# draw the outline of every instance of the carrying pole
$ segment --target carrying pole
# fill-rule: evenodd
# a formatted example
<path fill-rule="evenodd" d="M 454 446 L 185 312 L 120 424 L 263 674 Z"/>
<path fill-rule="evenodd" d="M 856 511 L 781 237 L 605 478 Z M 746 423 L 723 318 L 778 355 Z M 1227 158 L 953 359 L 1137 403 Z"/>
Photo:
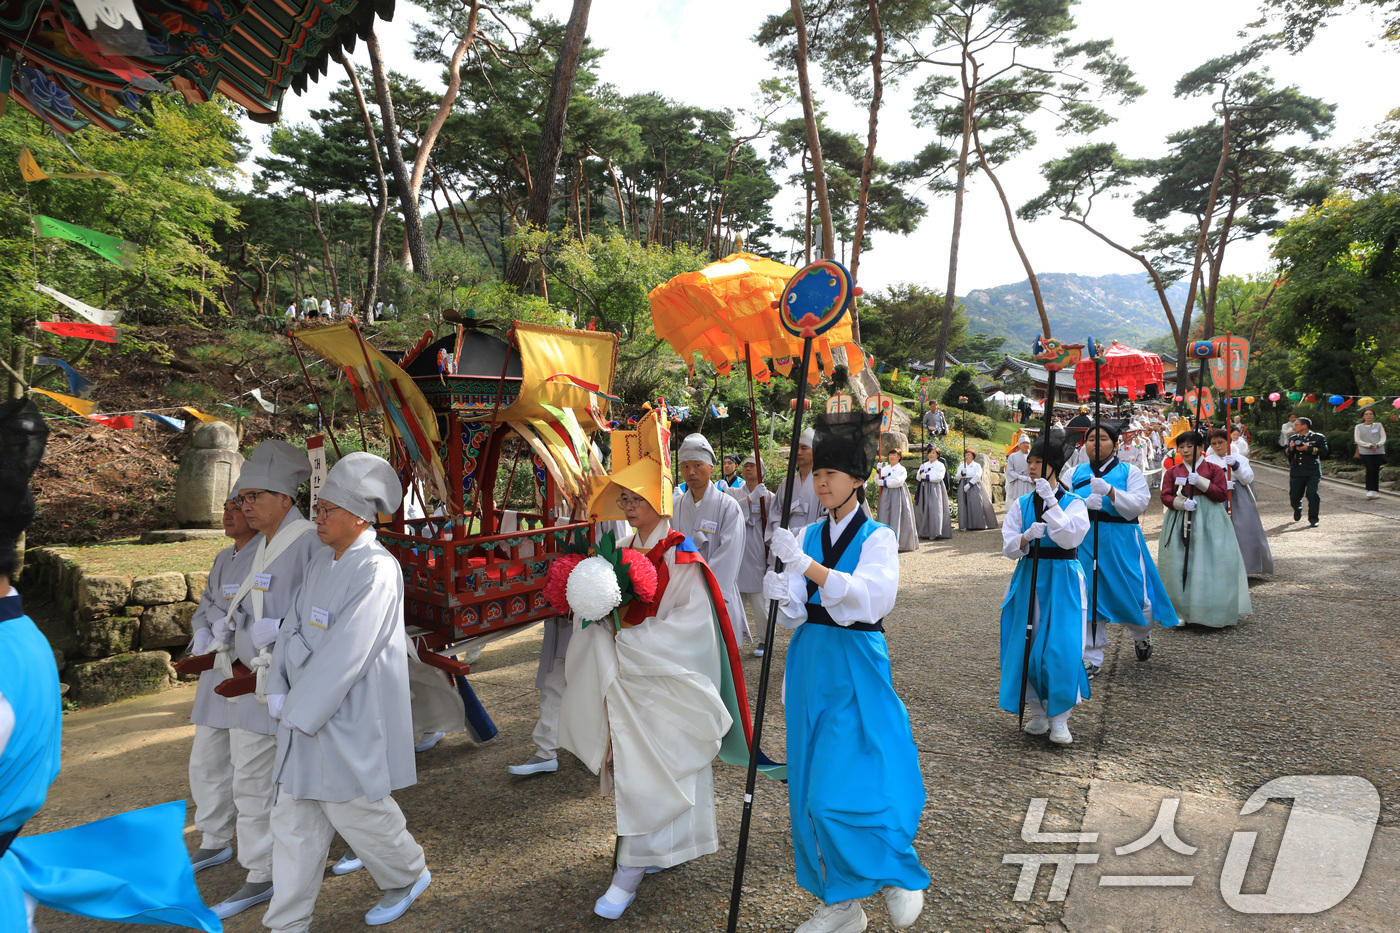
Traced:
<path fill-rule="evenodd" d="M 1033 638 L 1034 617 L 1037 595 L 1038 567 L 1040 559 L 1039 538 L 1031 544 L 1031 573 L 1022 667 L 1021 688 L 1018 703 L 1018 729 L 1024 726 L 1025 698 L 1028 681 L 1028 670 Z M 1055 386 L 1057 370 L 1047 370 L 1047 396 L 1044 411 L 1044 426 L 1043 430 L 1044 446 L 1043 453 L 1048 453 Z M 1043 508 L 1038 494 L 1032 494 L 1033 516 L 1037 516 Z M 1045 477 L 1045 460 L 1042 458 L 1042 477 Z"/>

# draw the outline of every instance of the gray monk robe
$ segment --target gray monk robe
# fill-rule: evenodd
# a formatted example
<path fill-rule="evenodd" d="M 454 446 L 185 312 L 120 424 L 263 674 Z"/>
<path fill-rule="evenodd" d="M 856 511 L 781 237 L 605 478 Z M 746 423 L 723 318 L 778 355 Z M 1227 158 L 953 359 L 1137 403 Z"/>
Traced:
<path fill-rule="evenodd" d="M 902 464 L 885 464 L 877 466 L 880 490 L 877 508 L 877 520 L 888 526 L 895 532 L 899 552 L 917 551 L 919 546 L 915 523 L 914 508 L 907 484 L 907 470 Z"/>
<path fill-rule="evenodd" d="M 736 644 L 742 646 L 745 640 L 751 640 L 738 584 L 739 569 L 745 553 L 746 533 L 746 517 L 743 509 L 733 496 L 708 483 L 702 499 L 698 504 L 689 492 L 680 493 L 673 500 L 672 528 L 693 539 L 697 549 L 706 560 L 723 594 Z"/>

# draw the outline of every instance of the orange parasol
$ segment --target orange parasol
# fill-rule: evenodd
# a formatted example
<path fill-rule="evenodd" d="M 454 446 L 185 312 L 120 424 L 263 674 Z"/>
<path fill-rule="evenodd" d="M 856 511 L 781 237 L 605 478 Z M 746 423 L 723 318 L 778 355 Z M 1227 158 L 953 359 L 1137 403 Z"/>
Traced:
<path fill-rule="evenodd" d="M 790 278 L 798 271 L 794 267 L 748 253 L 736 252 L 696 272 L 682 274 L 653 289 L 649 296 L 655 330 L 688 363 L 697 352 L 723 375 L 744 358 L 746 344 L 750 350 L 755 378 L 766 383 L 772 375 L 758 359 L 771 359 L 779 371 L 790 368 L 792 359 L 801 355 L 802 341 L 783 330 L 774 304 Z M 849 316 L 812 342 L 828 374 L 835 368 L 830 350 L 845 347 L 850 372 L 858 372 L 865 362 L 861 349 L 853 342 Z M 815 385 L 820 376 L 814 366 L 807 377 Z"/>

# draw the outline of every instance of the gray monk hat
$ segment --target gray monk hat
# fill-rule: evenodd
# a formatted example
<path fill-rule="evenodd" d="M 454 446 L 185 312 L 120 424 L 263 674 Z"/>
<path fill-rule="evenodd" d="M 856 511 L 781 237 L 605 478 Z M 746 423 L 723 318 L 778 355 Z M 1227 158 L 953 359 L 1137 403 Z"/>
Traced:
<path fill-rule="evenodd" d="M 296 497 L 298 485 L 311 477 L 311 465 L 306 452 L 284 441 L 275 439 L 262 442 L 243 465 L 237 487 L 240 493 L 246 489 L 260 489 Z"/>
<path fill-rule="evenodd" d="M 402 500 L 402 488 L 396 470 L 383 458 L 364 452 L 354 452 L 340 459 L 330 470 L 325 484 L 319 492 L 319 497 L 350 512 L 366 522 L 376 523 L 378 514 L 391 515 L 397 511 Z"/>

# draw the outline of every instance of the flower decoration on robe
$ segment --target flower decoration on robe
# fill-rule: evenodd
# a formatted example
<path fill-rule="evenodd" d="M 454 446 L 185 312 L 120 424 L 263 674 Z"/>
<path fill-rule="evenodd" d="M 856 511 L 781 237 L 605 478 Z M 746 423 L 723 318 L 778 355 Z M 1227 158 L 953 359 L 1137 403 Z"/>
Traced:
<path fill-rule="evenodd" d="M 659 583 L 656 567 L 644 553 L 634 548 L 617 548 L 613 532 L 607 532 L 586 553 L 570 553 L 557 558 L 547 573 L 544 592 L 553 607 L 562 613 L 574 613 L 581 619 L 583 628 L 608 618 L 617 632 L 625 627 L 620 610 L 635 601 L 650 605 L 656 599 Z"/>

